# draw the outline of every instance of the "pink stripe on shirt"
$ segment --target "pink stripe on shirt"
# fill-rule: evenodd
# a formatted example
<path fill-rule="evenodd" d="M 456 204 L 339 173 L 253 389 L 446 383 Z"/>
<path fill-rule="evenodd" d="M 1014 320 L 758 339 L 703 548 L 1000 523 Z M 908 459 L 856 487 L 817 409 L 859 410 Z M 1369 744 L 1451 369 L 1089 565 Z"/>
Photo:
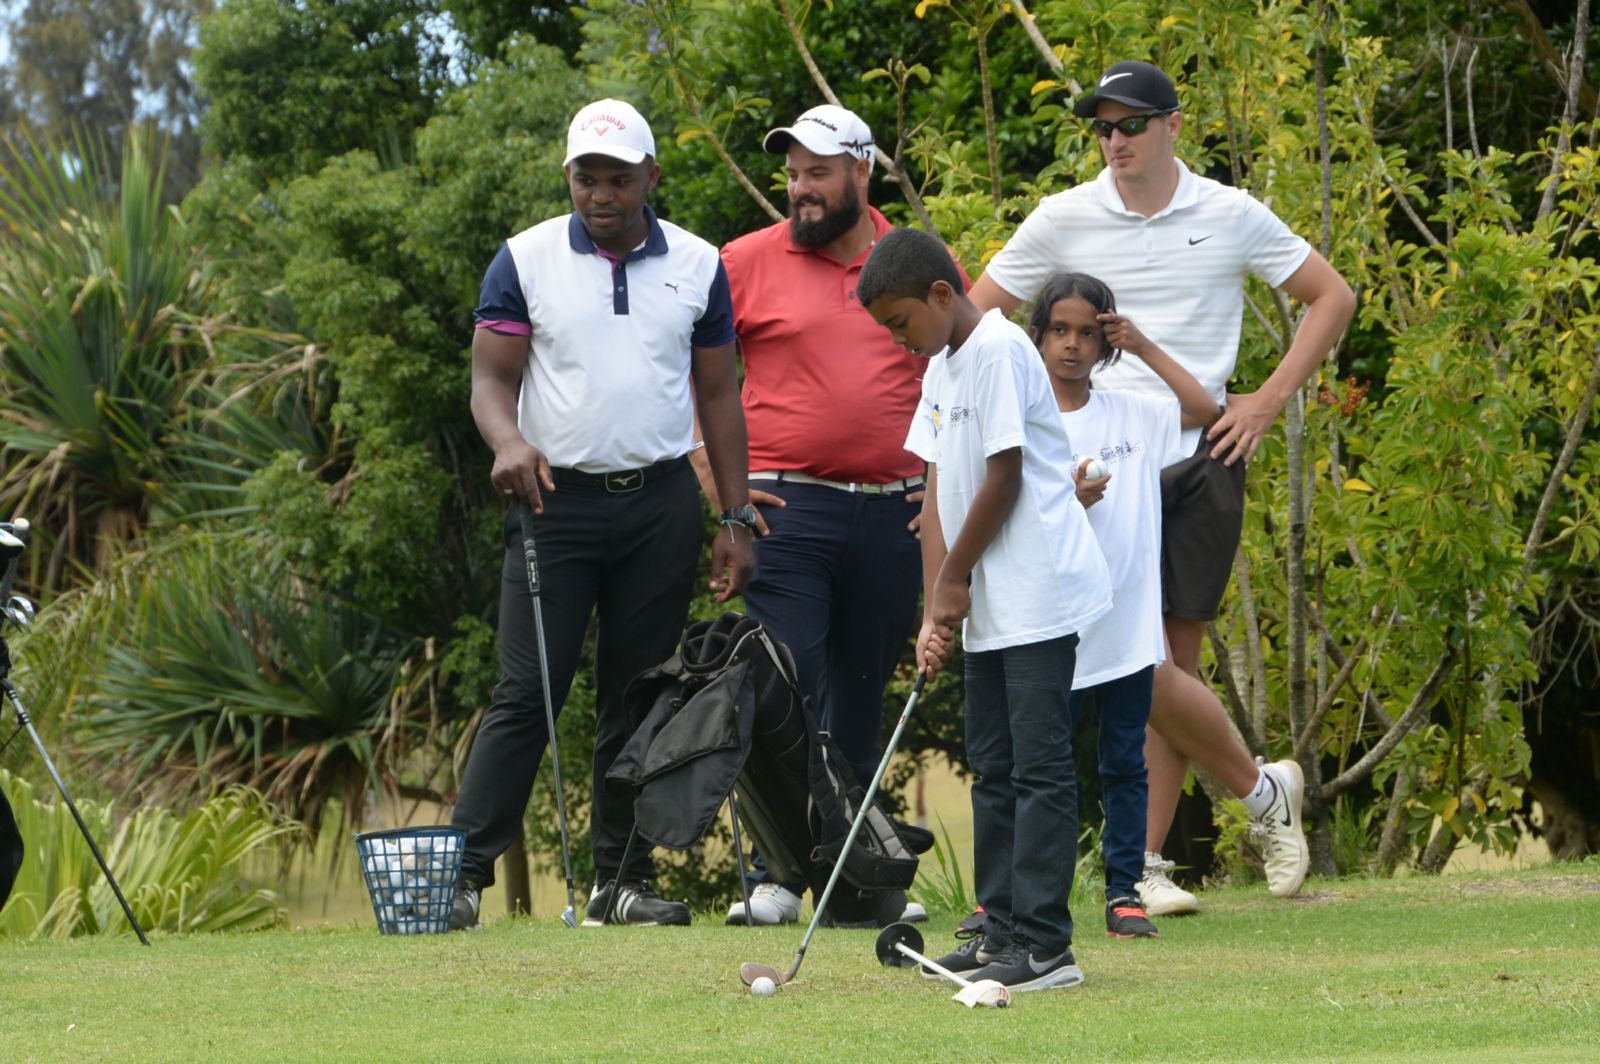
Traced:
<path fill-rule="evenodd" d="M 531 324 L 523 322 L 492 320 L 480 320 L 475 323 L 475 328 L 482 329 L 486 328 L 500 334 L 522 336 L 531 335 Z"/>

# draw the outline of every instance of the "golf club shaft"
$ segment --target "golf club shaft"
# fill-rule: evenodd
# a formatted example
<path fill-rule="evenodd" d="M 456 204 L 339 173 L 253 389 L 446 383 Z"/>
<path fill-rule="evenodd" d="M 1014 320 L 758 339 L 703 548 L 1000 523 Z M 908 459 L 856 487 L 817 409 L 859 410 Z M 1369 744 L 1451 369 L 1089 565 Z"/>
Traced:
<path fill-rule="evenodd" d="M 911 714 L 925 684 L 927 674 L 919 672 L 916 682 L 866 791 L 860 808 L 847 835 L 822 896 L 818 901 L 811 921 L 801 943 L 786 981 L 797 972 L 806 950 L 824 912 L 844 866 L 847 857 L 871 808 L 881 782 Z"/>
<path fill-rule="evenodd" d="M 32 740 L 51 777 L 132 927 L 143 945 L 150 946 L 149 940 L 134 914 L 119 885 L 75 804 L 13 686 L 9 680 L 0 680 L 4 694 L 11 702 L 22 724 Z"/>
<path fill-rule="evenodd" d="M 968 987 L 972 985 L 970 981 L 944 967 L 902 943 L 895 943 L 895 949 L 917 962 L 927 969 L 940 975 L 963 987 Z"/>
<path fill-rule="evenodd" d="M 562 920 L 570 926 L 576 926 L 575 909 L 575 888 L 570 849 L 568 822 L 565 806 L 554 708 L 550 685 L 547 647 L 542 617 L 541 591 L 533 526 L 533 515 L 526 503 L 519 505 L 519 516 L 523 534 L 523 545 L 533 609 L 543 698 L 552 763 L 567 896 L 567 907 Z"/>

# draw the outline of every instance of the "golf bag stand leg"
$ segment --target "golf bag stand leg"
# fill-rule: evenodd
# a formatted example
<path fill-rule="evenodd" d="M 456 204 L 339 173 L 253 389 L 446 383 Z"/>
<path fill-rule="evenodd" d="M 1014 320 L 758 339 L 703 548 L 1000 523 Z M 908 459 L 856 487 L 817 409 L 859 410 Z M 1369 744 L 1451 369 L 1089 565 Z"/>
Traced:
<path fill-rule="evenodd" d="M 17 713 L 19 724 L 27 731 L 43 762 L 131 925 L 143 946 L 150 944 L 106 861 L 68 791 L 8 676 L 0 671 L 0 688 Z M 0 664 L 9 667 L 8 655 Z M 0 654 L 4 645 L 0 644 Z"/>
<path fill-rule="evenodd" d="M 611 889 L 601 921 L 602 926 L 610 923 L 613 915 L 616 911 L 622 878 L 629 866 L 638 834 L 637 822 L 635 823 L 626 842 L 616 873 L 610 883 Z"/>
<path fill-rule="evenodd" d="M 737 872 L 743 898 L 746 926 L 754 926 L 753 915 L 750 905 L 750 892 L 743 859 L 743 846 L 739 822 L 737 798 L 734 791 L 730 790 L 728 798 Z"/>

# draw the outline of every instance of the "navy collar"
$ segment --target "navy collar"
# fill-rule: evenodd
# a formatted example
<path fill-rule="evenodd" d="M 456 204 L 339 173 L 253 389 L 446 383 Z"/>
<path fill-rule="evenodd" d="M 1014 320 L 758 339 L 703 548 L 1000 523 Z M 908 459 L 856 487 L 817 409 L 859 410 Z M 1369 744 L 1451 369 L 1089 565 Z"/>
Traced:
<path fill-rule="evenodd" d="M 647 204 L 644 209 L 649 225 L 649 233 L 642 247 L 630 251 L 621 261 L 628 262 L 647 255 L 666 255 L 669 249 L 665 234 L 653 210 Z M 599 250 L 589 235 L 578 214 L 574 211 L 569 217 L 568 235 L 570 248 L 579 254 L 598 254 Z"/>

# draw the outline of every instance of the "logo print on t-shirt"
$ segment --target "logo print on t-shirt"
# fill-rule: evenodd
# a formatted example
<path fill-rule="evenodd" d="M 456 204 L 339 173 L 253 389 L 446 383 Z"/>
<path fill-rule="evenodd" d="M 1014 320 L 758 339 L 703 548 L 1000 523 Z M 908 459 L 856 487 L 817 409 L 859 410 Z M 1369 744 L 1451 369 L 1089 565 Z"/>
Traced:
<path fill-rule="evenodd" d="M 671 288 L 675 293 L 679 293 L 679 285 L 669 282 L 663 282 L 664 286 Z"/>
<path fill-rule="evenodd" d="M 1194 246 L 1211 238 L 1215 234 L 1208 234 L 1199 238 L 1189 238 L 1188 241 L 1189 246 Z"/>

